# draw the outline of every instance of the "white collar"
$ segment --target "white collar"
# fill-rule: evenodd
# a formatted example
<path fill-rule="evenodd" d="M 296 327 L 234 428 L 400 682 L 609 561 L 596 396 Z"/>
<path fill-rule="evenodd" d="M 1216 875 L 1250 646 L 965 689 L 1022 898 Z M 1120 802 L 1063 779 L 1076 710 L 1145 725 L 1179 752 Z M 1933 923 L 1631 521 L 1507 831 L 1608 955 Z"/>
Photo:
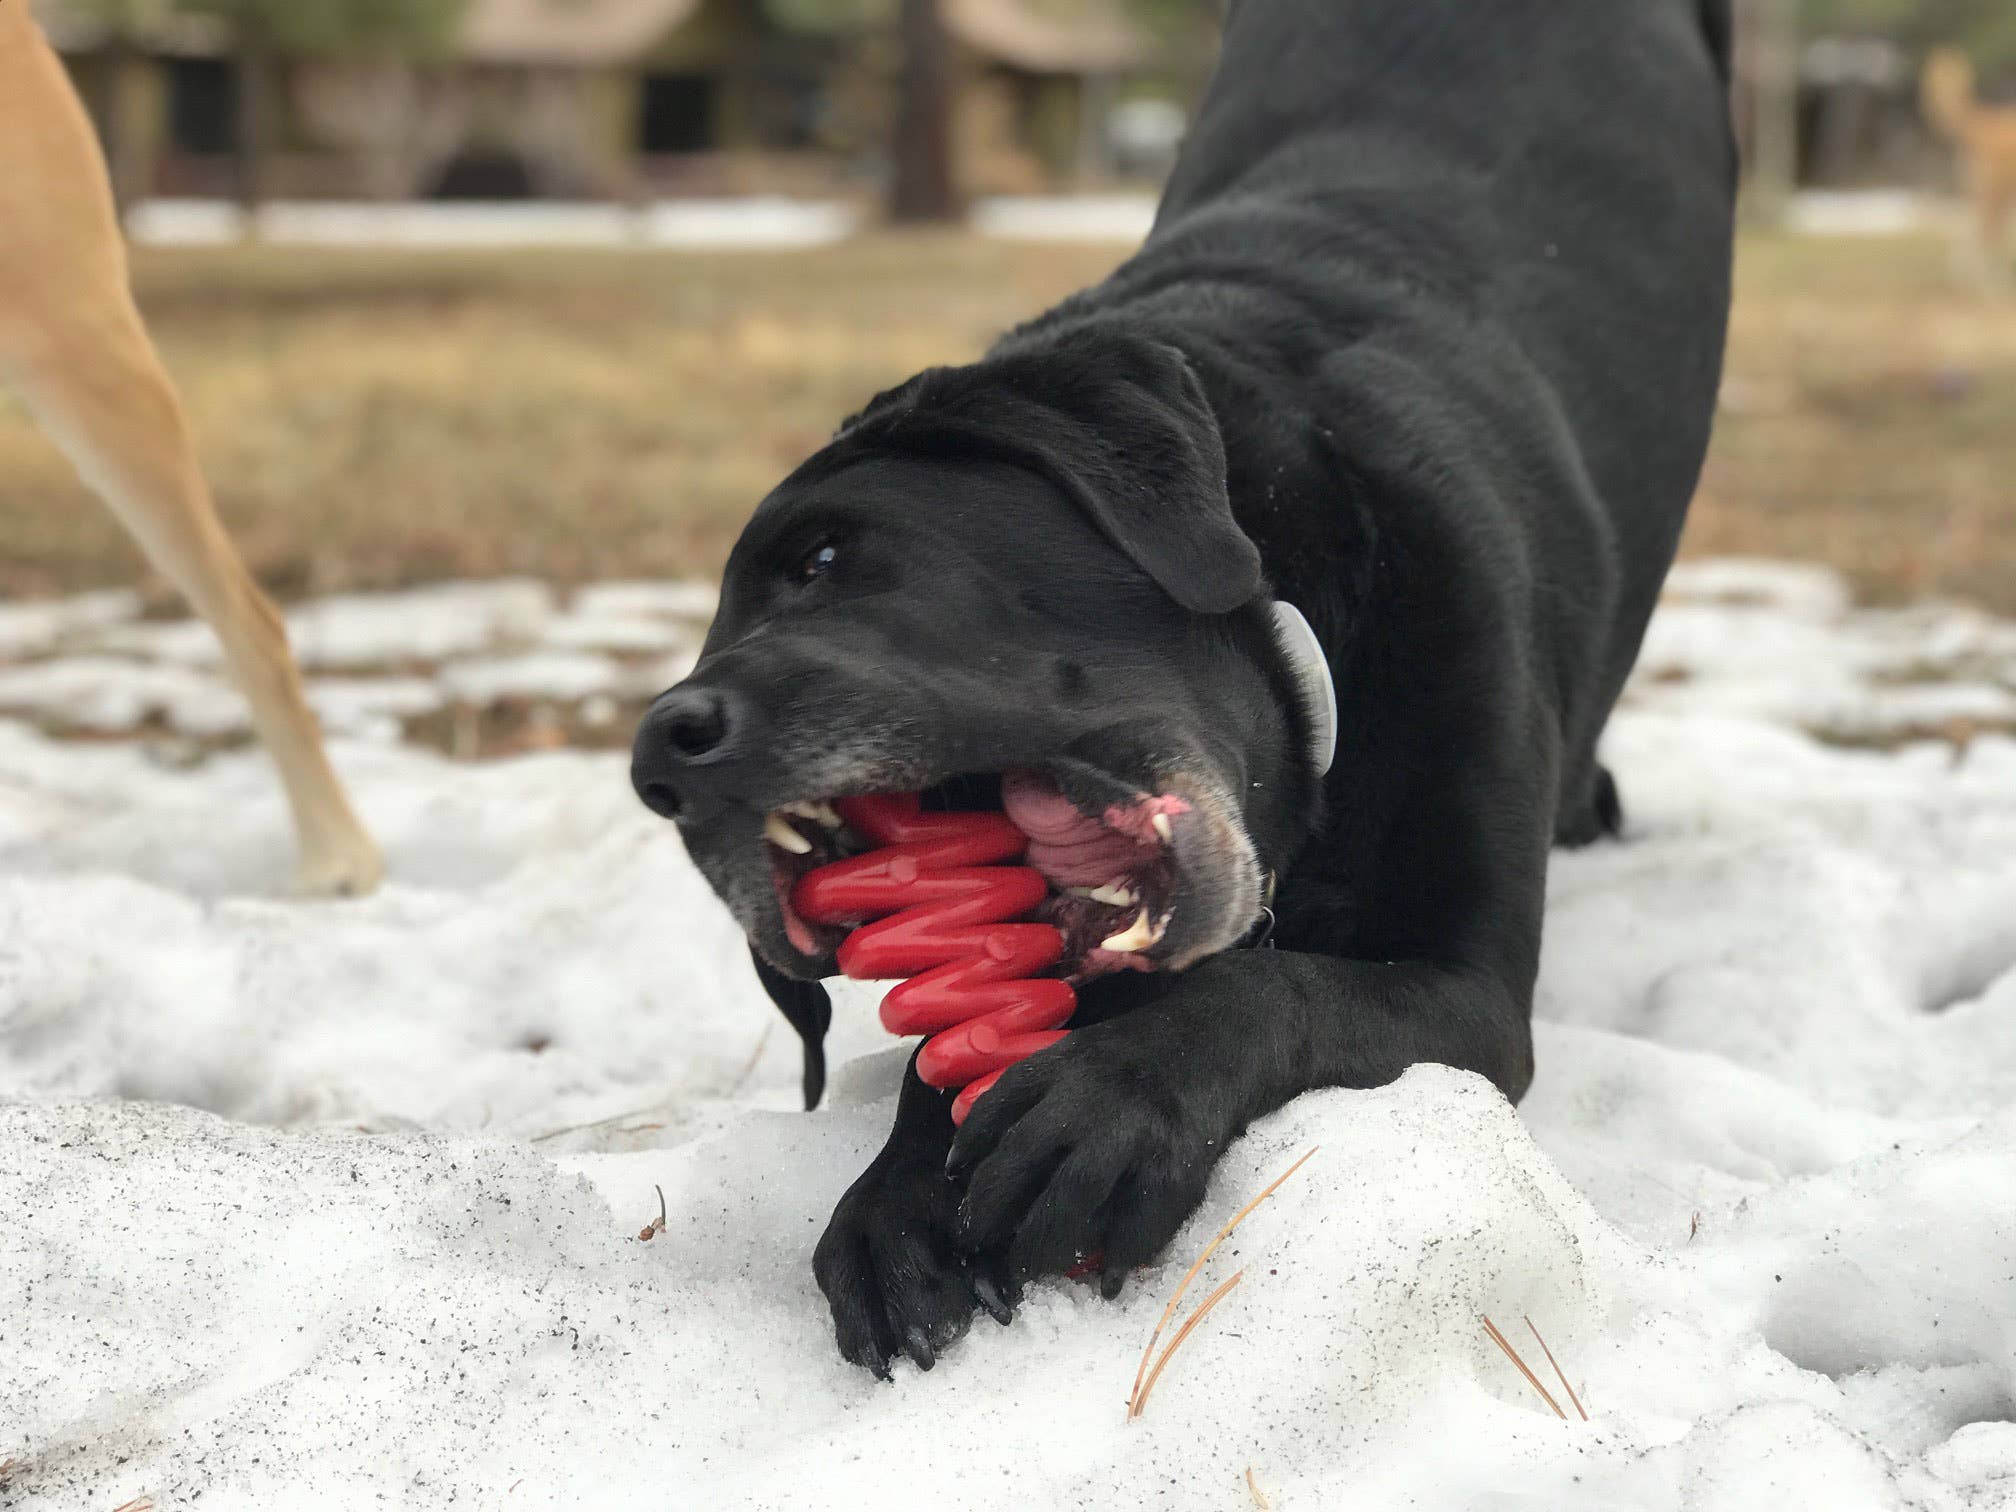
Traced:
<path fill-rule="evenodd" d="M 1288 663 L 1300 697 L 1308 729 L 1307 753 L 1318 778 L 1328 773 L 1334 759 L 1337 740 L 1338 716 L 1334 680 L 1323 649 L 1307 619 L 1293 605 L 1276 599 L 1271 605 L 1276 639 Z"/>

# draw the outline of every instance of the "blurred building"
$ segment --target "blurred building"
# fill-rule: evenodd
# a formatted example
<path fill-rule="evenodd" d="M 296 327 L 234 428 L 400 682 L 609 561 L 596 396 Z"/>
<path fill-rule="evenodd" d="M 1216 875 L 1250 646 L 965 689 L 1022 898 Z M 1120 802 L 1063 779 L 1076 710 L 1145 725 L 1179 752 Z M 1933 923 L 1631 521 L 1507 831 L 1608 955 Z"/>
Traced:
<path fill-rule="evenodd" d="M 277 58 L 273 141 L 262 145 L 261 192 L 284 198 L 610 198 L 754 192 L 830 193 L 879 181 L 885 165 L 898 59 L 889 0 L 826 7 L 787 0 L 470 0 L 450 43 L 422 59 L 295 55 Z M 1126 124 L 1182 70 L 1109 0 L 942 0 L 956 52 L 955 166 L 968 193 L 1035 191 L 1144 171 Z M 230 196 L 240 186 L 244 72 L 228 25 L 164 9 L 154 21 L 115 33 L 99 0 L 30 0 L 92 105 L 124 196 Z"/>

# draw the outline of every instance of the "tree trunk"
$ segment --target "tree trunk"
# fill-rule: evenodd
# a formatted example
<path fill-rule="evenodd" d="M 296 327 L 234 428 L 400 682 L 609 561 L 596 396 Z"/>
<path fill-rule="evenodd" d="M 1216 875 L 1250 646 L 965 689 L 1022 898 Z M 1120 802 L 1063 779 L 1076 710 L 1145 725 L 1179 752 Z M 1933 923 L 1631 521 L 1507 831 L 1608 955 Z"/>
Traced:
<path fill-rule="evenodd" d="M 241 16 L 238 33 L 238 108 L 235 176 L 238 201 L 246 216 L 246 235 L 252 235 L 252 215 L 272 192 L 272 165 L 278 153 L 281 121 L 277 59 L 270 31 L 254 7 Z"/>
<path fill-rule="evenodd" d="M 101 55 L 95 92 L 97 108 L 95 114 L 115 203 L 121 214 L 146 191 L 144 167 L 130 101 L 139 52 L 122 32 L 114 32 Z"/>
<path fill-rule="evenodd" d="M 1754 107 L 1747 196 L 1752 212 L 1773 223 L 1782 218 L 1796 187 L 1798 160 L 1798 84 L 1800 29 L 1798 0 L 1753 0 L 1750 63 Z"/>
<path fill-rule="evenodd" d="M 960 210 L 952 163 L 952 50 L 939 9 L 939 0 L 902 0 L 900 18 L 902 57 L 891 159 L 893 174 L 890 207 L 891 220 L 901 223 L 947 222 L 956 219 Z"/>

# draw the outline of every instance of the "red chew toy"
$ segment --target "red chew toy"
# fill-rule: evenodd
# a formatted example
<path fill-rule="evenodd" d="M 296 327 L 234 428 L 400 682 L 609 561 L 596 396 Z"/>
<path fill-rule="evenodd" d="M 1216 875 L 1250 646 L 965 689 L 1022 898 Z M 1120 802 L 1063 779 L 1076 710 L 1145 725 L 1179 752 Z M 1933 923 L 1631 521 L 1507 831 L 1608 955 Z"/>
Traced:
<path fill-rule="evenodd" d="M 918 794 L 843 798 L 834 805 L 850 829 L 876 843 L 878 849 L 818 868 L 800 879 L 791 892 L 792 909 L 808 920 L 832 926 L 858 925 L 837 951 L 842 974 L 859 981 L 907 978 L 887 994 L 880 1009 L 883 1026 L 898 1035 L 929 1035 L 916 1064 L 923 1081 L 940 1088 L 964 1087 L 951 1109 L 955 1124 L 1010 1065 L 1060 1039 L 1077 1003 L 1072 987 L 1062 979 L 1032 976 L 1062 959 L 1063 937 L 1047 923 L 1011 922 L 1035 908 L 1048 893 L 1048 882 L 1036 868 L 1004 864 L 1020 859 L 1028 838 L 1001 813 L 923 813 Z"/>

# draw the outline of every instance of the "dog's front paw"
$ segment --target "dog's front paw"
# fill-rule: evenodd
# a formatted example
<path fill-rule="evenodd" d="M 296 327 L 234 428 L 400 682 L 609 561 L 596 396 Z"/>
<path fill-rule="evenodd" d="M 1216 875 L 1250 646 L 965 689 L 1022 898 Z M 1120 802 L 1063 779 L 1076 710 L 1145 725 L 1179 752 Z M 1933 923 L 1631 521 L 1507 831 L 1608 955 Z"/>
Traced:
<path fill-rule="evenodd" d="M 958 1230 L 960 1243 L 973 1252 L 1006 1254 L 1008 1274 L 1019 1283 L 1033 1275 L 1066 1272 L 1097 1258 L 1105 1296 L 1116 1296 L 1130 1270 L 1160 1253 L 1200 1202 L 1225 1140 L 1207 1106 L 1159 1063 L 1150 1040 L 1125 1019 L 1074 1031 L 1064 1040 L 1016 1066 L 975 1103 L 951 1148 L 946 1170 L 968 1179 Z"/>
<path fill-rule="evenodd" d="M 924 1371 L 933 1368 L 938 1354 L 965 1332 L 977 1305 L 1003 1324 L 1009 1323 L 1014 1296 L 999 1266 L 983 1258 L 970 1258 L 953 1239 L 960 1191 L 934 1162 L 894 1164 L 884 1159 L 871 1166 L 841 1200 L 814 1253 L 814 1274 L 830 1306 L 841 1355 L 887 1380 L 893 1360 L 905 1355 Z"/>

